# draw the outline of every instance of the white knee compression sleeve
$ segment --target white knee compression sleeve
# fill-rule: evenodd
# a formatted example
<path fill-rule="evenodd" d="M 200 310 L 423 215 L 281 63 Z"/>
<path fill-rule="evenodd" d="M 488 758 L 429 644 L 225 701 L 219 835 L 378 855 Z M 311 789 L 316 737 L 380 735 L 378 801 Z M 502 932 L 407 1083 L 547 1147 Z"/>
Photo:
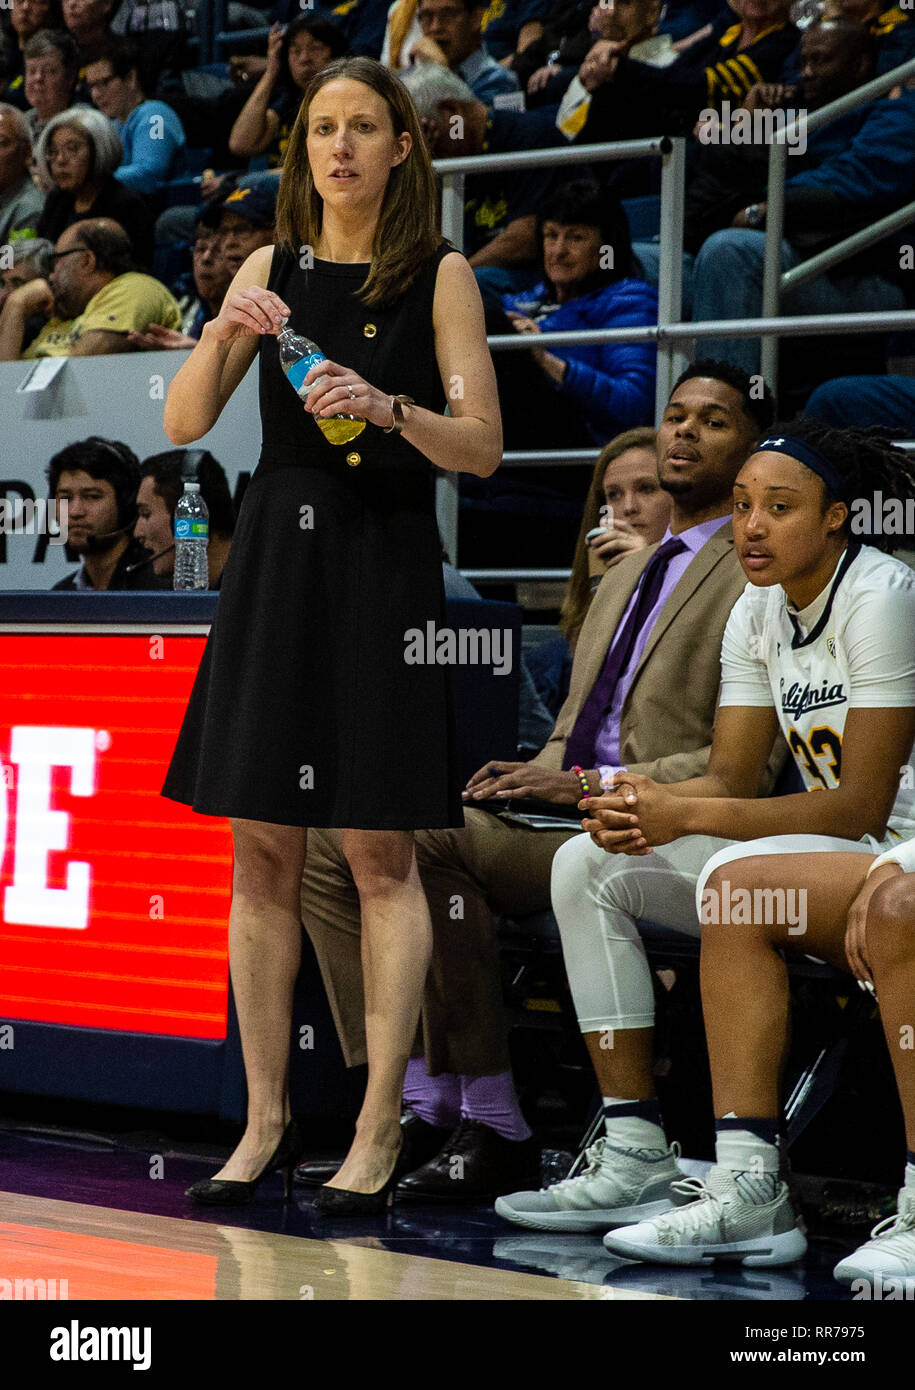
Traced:
<path fill-rule="evenodd" d="M 700 933 L 694 902 L 696 878 L 710 856 L 730 842 L 711 837 L 690 835 L 641 857 L 606 853 L 584 833 L 563 845 L 554 857 L 552 875 L 553 906 L 560 929 L 567 972 L 582 1032 L 652 1027 L 654 1019 L 654 998 L 651 974 L 638 922 L 694 936 Z"/>

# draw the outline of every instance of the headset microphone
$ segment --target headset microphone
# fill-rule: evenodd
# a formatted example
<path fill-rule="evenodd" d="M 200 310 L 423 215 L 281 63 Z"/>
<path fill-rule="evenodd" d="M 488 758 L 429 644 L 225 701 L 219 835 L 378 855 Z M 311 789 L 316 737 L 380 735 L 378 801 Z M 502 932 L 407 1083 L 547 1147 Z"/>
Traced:
<path fill-rule="evenodd" d="M 87 534 L 86 549 L 90 553 L 104 547 L 106 543 L 120 536 L 132 533 L 138 518 L 136 496 L 138 481 L 138 465 L 135 457 L 127 446 L 95 435 L 85 442 L 96 450 L 104 450 L 117 461 L 120 476 L 110 480 L 116 496 L 118 518 L 120 522 L 128 507 L 131 514 L 127 522 L 108 532 Z"/>
<path fill-rule="evenodd" d="M 119 536 L 131 534 L 136 523 L 134 519 L 130 524 L 105 533 L 88 533 L 85 543 L 85 553 L 94 554 L 105 549 L 109 541 L 115 541 Z"/>
<path fill-rule="evenodd" d="M 87 542 L 98 541 L 106 541 L 126 533 L 131 532 L 136 524 L 134 520 L 129 524 L 108 532 L 100 533 L 90 533 L 87 537 Z"/>
<path fill-rule="evenodd" d="M 168 554 L 174 550 L 174 543 L 168 547 L 137 562 L 125 568 L 125 573 L 131 574 L 151 564 L 158 559 Z"/>

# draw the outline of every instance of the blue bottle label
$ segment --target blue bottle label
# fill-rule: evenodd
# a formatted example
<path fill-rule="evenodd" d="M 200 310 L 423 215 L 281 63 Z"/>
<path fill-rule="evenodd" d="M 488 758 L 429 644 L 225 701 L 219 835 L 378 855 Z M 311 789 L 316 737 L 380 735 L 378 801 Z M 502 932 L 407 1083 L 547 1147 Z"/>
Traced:
<path fill-rule="evenodd" d="M 208 520 L 204 519 L 176 518 L 174 522 L 174 531 L 175 539 L 185 539 L 208 540 Z"/>
<path fill-rule="evenodd" d="M 325 354 L 319 352 L 315 352 L 293 363 L 287 370 L 287 377 L 295 390 L 299 392 L 305 377 L 313 365 L 326 360 Z M 308 389 L 311 389 L 312 382 Z"/>

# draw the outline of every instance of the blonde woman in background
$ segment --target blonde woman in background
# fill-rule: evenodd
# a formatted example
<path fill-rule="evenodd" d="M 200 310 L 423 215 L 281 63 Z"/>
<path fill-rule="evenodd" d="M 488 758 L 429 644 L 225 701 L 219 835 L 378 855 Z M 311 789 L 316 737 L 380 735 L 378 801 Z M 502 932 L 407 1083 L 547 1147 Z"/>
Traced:
<path fill-rule="evenodd" d="M 671 507 L 671 496 L 661 489 L 657 474 L 656 431 L 648 426 L 625 431 L 605 445 L 597 461 L 587 497 L 575 553 L 567 596 L 562 608 L 559 626 L 573 651 L 594 591 L 606 571 L 631 551 L 654 544 L 662 538 L 668 524 Z M 598 528 L 602 529 L 603 535 L 591 534 Z"/>
<path fill-rule="evenodd" d="M 667 528 L 671 507 L 671 496 L 661 489 L 657 476 L 656 431 L 650 427 L 641 427 L 622 432 L 604 446 L 598 458 L 586 498 L 568 589 L 561 609 L 559 624 L 560 636 L 524 654 L 539 697 L 555 719 L 567 693 L 573 653 L 593 595 L 604 574 L 627 553 L 659 542 Z"/>

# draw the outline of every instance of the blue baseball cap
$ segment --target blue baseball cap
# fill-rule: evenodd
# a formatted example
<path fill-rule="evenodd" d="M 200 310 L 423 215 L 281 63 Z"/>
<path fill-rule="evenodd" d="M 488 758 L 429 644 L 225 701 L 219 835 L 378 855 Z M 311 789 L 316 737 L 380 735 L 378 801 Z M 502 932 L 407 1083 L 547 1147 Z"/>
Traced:
<path fill-rule="evenodd" d="M 253 185 L 240 185 L 214 203 L 205 205 L 196 215 L 196 225 L 217 228 L 224 211 L 231 212 L 258 227 L 274 227 L 279 179 L 272 179 Z"/>

